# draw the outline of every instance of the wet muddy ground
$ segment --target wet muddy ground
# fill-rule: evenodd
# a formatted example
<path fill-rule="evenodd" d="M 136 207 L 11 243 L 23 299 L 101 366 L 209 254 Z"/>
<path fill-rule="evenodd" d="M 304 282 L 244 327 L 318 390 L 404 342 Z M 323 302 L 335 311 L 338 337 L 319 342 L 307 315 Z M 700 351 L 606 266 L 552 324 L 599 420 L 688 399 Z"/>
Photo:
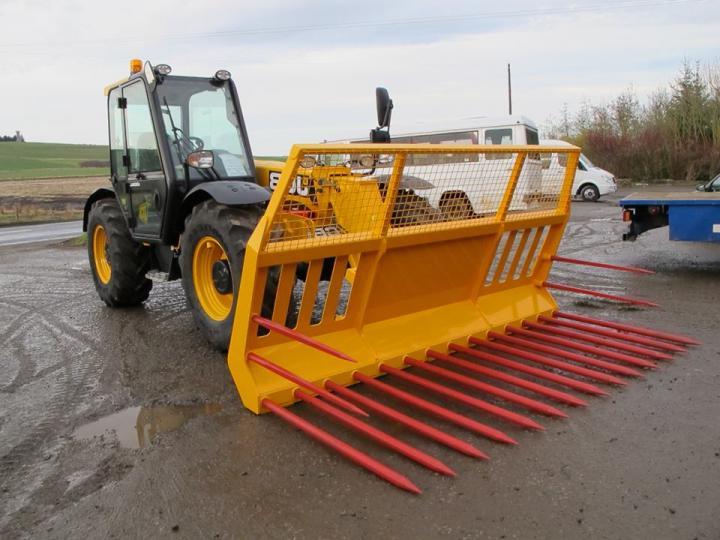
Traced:
<path fill-rule="evenodd" d="M 144 308 L 110 311 L 99 301 L 92 285 L 84 249 L 49 245 L 0 248 L 0 538 L 308 538 L 641 538 L 716 539 L 720 537 L 720 342 L 717 331 L 720 296 L 720 246 L 669 243 L 666 230 L 652 231 L 634 243 L 621 243 L 620 210 L 610 201 L 595 204 L 577 203 L 560 252 L 570 256 L 653 268 L 658 274 L 646 277 L 556 265 L 553 280 L 660 301 L 661 309 L 639 310 L 557 294 L 561 306 L 571 311 L 685 333 L 705 343 L 606 398 L 590 398 L 587 409 L 567 410 L 571 418 L 559 421 L 532 416 L 548 428 L 544 433 L 523 432 L 477 413 L 476 418 L 503 429 L 521 443 L 516 447 L 502 446 L 429 420 L 490 454 L 490 462 L 475 461 L 408 434 L 379 420 L 378 425 L 440 458 L 458 472 L 456 479 L 437 476 L 334 427 L 330 429 L 412 478 L 424 491 L 419 497 L 405 494 L 341 459 L 274 418 L 254 416 L 241 407 L 223 356 L 209 349 L 194 328 L 179 283 L 156 285 Z M 329 425 L 301 404 L 292 410 L 325 426 Z"/>

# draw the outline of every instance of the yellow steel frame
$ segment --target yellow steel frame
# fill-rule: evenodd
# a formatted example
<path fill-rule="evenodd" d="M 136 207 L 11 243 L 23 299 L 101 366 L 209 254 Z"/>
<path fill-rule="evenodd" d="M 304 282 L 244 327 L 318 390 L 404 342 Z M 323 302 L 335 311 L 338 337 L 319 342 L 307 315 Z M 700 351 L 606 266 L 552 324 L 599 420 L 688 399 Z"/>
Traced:
<path fill-rule="evenodd" d="M 263 412 L 262 401 L 266 397 L 286 406 L 294 402 L 295 384 L 246 360 L 251 351 L 321 386 L 328 378 L 343 386 L 353 384 L 352 372 L 356 370 L 372 377 L 378 376 L 380 363 L 402 368 L 406 354 L 422 360 L 428 348 L 446 352 L 450 343 L 466 344 L 469 336 L 482 338 L 491 330 L 502 330 L 506 325 L 551 312 L 557 307 L 551 295 L 542 285 L 548 274 L 568 219 L 572 185 L 580 150 L 576 147 L 509 146 L 451 146 L 418 144 L 352 145 L 294 145 L 265 214 L 247 245 L 228 358 L 229 367 L 245 407 L 257 413 Z M 394 156 L 385 199 L 378 198 L 372 209 L 377 214 L 370 229 L 365 222 L 346 228 L 346 234 L 330 238 L 309 238 L 305 241 L 275 242 L 271 237 L 273 226 L 281 220 L 291 186 L 299 174 L 306 174 L 300 164 L 306 156 L 364 154 Z M 516 156 L 498 209 L 493 216 L 442 223 L 428 223 L 399 228 L 390 227 L 390 219 L 406 159 L 410 154 L 511 153 Z M 269 268 L 281 268 L 272 320 L 284 324 L 297 264 L 310 263 L 295 329 L 355 358 L 359 363 L 351 364 L 276 333 L 261 335 L 251 317 L 261 312 Z M 553 210 L 509 212 L 524 162 L 540 153 L 567 154 L 567 167 Z M 311 321 L 323 261 L 333 258 L 335 262 L 321 321 Z M 352 289 L 345 313 L 339 316 L 335 312 L 343 280 L 352 277 Z M 353 190 L 343 190 L 333 199 L 306 204 L 329 205 L 342 214 L 342 206 L 354 197 Z M 489 274 L 493 262 L 507 272 L 504 280 Z M 533 252 L 521 263 L 520 251 Z M 338 177 L 338 182 L 351 181 L 346 168 L 345 179 Z M 506 246 L 518 243 L 514 253 Z M 498 249 L 504 235 L 506 247 Z"/>

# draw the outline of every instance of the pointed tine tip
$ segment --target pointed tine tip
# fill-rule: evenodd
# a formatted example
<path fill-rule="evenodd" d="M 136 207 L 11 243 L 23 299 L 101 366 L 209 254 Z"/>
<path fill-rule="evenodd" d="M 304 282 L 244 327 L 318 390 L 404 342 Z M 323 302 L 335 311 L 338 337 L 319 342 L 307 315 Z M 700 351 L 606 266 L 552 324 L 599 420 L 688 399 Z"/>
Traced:
<path fill-rule="evenodd" d="M 415 495 L 419 495 L 423 492 L 420 488 L 404 476 L 402 476 L 396 480 L 391 482 L 392 484 L 399 488 L 409 492 Z"/>
<path fill-rule="evenodd" d="M 370 417 L 369 413 L 349 402 L 335 395 L 328 392 L 329 393 L 318 394 L 319 397 L 324 398 L 328 401 L 335 404 L 337 406 L 339 406 L 348 411 L 360 416 L 369 418 Z"/>
<path fill-rule="evenodd" d="M 446 476 L 453 477 L 457 477 L 457 473 L 451 468 L 446 465 L 443 464 L 443 468 L 436 471 L 437 472 Z"/>
<path fill-rule="evenodd" d="M 554 407 L 548 406 L 547 406 L 545 410 L 545 414 L 549 416 L 560 418 L 568 418 L 568 415 L 564 412 Z"/>
<path fill-rule="evenodd" d="M 539 431 L 544 431 L 545 429 L 542 425 L 528 418 L 527 418 L 525 422 L 524 423 L 525 427 L 532 430 Z"/>
<path fill-rule="evenodd" d="M 467 455 L 474 458 L 482 460 L 489 460 L 489 455 L 483 452 L 472 445 L 468 445 L 464 452 Z"/>
<path fill-rule="evenodd" d="M 501 431 L 490 427 L 490 433 L 486 433 L 483 435 L 497 442 L 512 445 L 518 445 L 518 442 Z"/>

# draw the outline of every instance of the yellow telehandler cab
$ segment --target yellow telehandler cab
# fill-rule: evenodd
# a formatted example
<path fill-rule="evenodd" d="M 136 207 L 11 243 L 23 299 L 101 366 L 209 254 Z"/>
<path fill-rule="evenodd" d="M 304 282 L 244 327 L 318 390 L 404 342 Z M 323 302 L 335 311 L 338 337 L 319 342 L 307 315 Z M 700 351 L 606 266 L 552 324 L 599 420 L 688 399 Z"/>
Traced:
<path fill-rule="evenodd" d="M 474 445 L 394 407 L 396 403 L 502 444 L 516 444 L 504 429 L 544 429 L 530 414 L 562 419 L 568 415 L 557 406 L 585 406 L 577 392 L 597 397 L 607 394 L 599 385 L 620 385 L 697 342 L 687 337 L 560 311 L 548 289 L 558 289 L 642 305 L 652 303 L 547 281 L 553 261 L 641 273 L 645 270 L 559 257 L 556 253 L 569 215 L 572 184 L 580 149 L 573 147 L 392 144 L 388 133 L 392 104 L 385 90 L 378 90 L 378 127 L 370 133 L 373 143 L 294 145 L 285 164 L 254 162 L 231 74 L 222 69 L 210 78 L 172 76 L 170 66 L 134 63 L 131 77 L 107 87 L 112 185 L 88 198 L 84 221 L 93 276 L 100 297 L 109 307 L 142 303 L 151 291 L 150 271 L 172 280 L 180 277 L 197 325 L 215 347 L 228 350 L 228 365 L 244 405 L 255 413 L 270 412 L 398 487 L 417 494 L 421 490 L 406 477 L 287 408 L 298 401 L 419 464 L 441 474 L 455 475 L 448 465 L 380 429 L 379 422 L 388 421 L 469 456 L 485 460 L 488 456 Z M 543 155 L 565 154 L 568 166 L 542 178 L 542 192 L 532 180 L 540 172 Z M 372 396 L 349 388 L 360 381 L 370 388 Z M 445 407 L 440 401 L 451 401 L 473 414 Z M 389 383 L 400 380 L 403 390 Z"/>

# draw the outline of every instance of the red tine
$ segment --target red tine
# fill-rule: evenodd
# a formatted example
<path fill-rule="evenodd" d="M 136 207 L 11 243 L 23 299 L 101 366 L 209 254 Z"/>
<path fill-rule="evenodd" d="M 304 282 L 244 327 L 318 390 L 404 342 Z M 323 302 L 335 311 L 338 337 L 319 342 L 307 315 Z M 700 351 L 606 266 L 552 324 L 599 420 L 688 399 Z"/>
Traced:
<path fill-rule="evenodd" d="M 542 324 L 529 321 L 523 321 L 524 325 L 540 332 L 546 332 L 572 339 L 584 341 L 606 347 L 616 348 L 623 351 L 646 356 L 654 359 L 663 360 L 668 360 L 673 359 L 671 355 L 646 348 L 627 344 L 617 340 L 613 340 L 562 328 L 548 324 Z"/>
<path fill-rule="evenodd" d="M 513 361 L 500 356 L 475 349 L 454 344 L 450 344 L 449 348 L 454 351 L 469 355 L 475 358 L 486 361 L 528 374 L 577 390 L 590 394 L 600 396 L 604 396 L 608 393 L 602 390 L 597 386 L 560 375 L 541 369 L 525 365 L 519 362 Z"/>
<path fill-rule="evenodd" d="M 623 266 L 605 263 L 569 258 L 555 255 L 551 257 L 553 261 L 572 264 L 615 270 L 640 274 L 654 274 L 654 271 L 644 269 L 632 266 Z"/>
<path fill-rule="evenodd" d="M 620 340 L 648 346 L 674 352 L 686 352 L 685 347 L 654 339 L 605 329 L 590 325 L 560 319 L 541 316 L 540 320 L 561 326 Z"/>
<path fill-rule="evenodd" d="M 570 360 L 603 369 L 622 375 L 634 377 L 643 377 L 642 373 L 634 369 L 621 365 L 589 357 L 554 347 L 540 344 L 536 342 L 494 332 L 491 331 L 487 334 L 490 338 L 513 345 L 545 353 L 563 357 Z"/>
<path fill-rule="evenodd" d="M 405 357 L 404 362 L 408 365 L 416 367 L 416 368 L 474 389 L 499 397 L 505 400 L 522 406 L 530 410 L 549 416 L 567 418 L 566 414 L 559 410 L 542 402 L 502 389 L 480 381 L 428 363 L 419 361 L 410 357 Z"/>
<path fill-rule="evenodd" d="M 700 341 L 688 337 L 638 326 L 634 326 L 595 318 L 587 316 L 578 315 L 565 312 L 558 311 L 553 314 L 557 317 L 583 322 L 627 332 L 654 337 L 669 341 L 690 345 L 701 345 Z"/>
<path fill-rule="evenodd" d="M 277 416 L 305 433 L 312 438 L 324 444 L 355 463 L 395 486 L 414 494 L 420 494 L 421 490 L 405 476 L 390 468 L 364 453 L 356 449 L 325 431 L 291 412 L 287 409 L 267 398 L 263 400 L 262 405 Z"/>
<path fill-rule="evenodd" d="M 463 404 L 496 416 L 525 428 L 537 430 L 543 430 L 544 428 L 536 422 L 522 415 L 515 413 L 460 392 L 417 376 L 387 365 L 381 364 L 379 367 L 381 372 L 391 374 L 400 379 Z"/>
<path fill-rule="evenodd" d="M 294 395 L 299 399 L 304 401 L 317 410 L 329 416 L 349 428 L 398 453 L 414 461 L 431 470 L 447 476 L 456 476 L 455 472 L 439 460 L 356 418 L 301 390 L 295 390 Z"/>
<path fill-rule="evenodd" d="M 445 362 L 457 367 L 519 387 L 550 398 L 562 403 L 573 406 L 586 406 L 586 402 L 570 394 L 551 388 L 546 387 L 531 381 L 499 371 L 471 362 L 442 353 L 430 349 L 427 353 L 429 358 Z"/>
<path fill-rule="evenodd" d="M 489 459 L 486 454 L 472 445 L 462 440 L 374 400 L 329 380 L 325 387 L 348 399 L 356 402 L 372 412 L 383 416 L 400 424 L 417 433 L 468 456 L 480 459 Z"/>
<path fill-rule="evenodd" d="M 356 371 L 353 376 L 356 380 L 365 384 L 398 400 L 408 404 L 469 430 L 496 441 L 508 444 L 518 444 L 515 440 L 509 437 L 502 432 L 496 429 L 449 410 L 445 408 L 401 390 L 395 388 L 387 384 Z"/>
<path fill-rule="evenodd" d="M 611 375 L 591 369 L 579 366 L 562 361 L 556 360 L 514 347 L 487 340 L 478 340 L 471 338 L 471 343 L 493 350 L 509 354 L 537 363 L 595 380 L 607 384 L 624 385 L 628 384 L 623 380 Z"/>
<path fill-rule="evenodd" d="M 293 329 L 291 329 L 283 325 L 257 315 L 252 315 L 252 321 L 261 326 L 267 329 L 278 333 L 304 344 L 348 362 L 357 363 L 357 360 L 334 348 L 322 343 L 315 339 L 305 335 Z"/>
<path fill-rule="evenodd" d="M 506 332 L 516 335 L 522 336 L 536 340 L 554 344 L 574 349 L 583 352 L 619 361 L 640 367 L 652 369 L 658 368 L 656 364 L 649 360 L 640 358 L 623 353 L 576 342 L 554 336 L 539 333 L 523 328 L 512 326 L 506 326 Z"/>
<path fill-rule="evenodd" d="M 660 307 L 656 303 L 640 299 L 629 297 L 610 294 L 583 288 L 554 283 L 545 281 L 542 285 L 546 288 L 559 290 L 608 299 L 628 304 L 639 305 L 650 307 Z"/>
<path fill-rule="evenodd" d="M 302 387 L 323 397 L 336 405 L 356 414 L 363 416 L 369 416 L 366 412 L 352 404 L 336 396 L 324 389 L 301 377 L 262 357 L 254 353 L 250 352 L 247 357 L 249 361 L 251 361 Z"/>

